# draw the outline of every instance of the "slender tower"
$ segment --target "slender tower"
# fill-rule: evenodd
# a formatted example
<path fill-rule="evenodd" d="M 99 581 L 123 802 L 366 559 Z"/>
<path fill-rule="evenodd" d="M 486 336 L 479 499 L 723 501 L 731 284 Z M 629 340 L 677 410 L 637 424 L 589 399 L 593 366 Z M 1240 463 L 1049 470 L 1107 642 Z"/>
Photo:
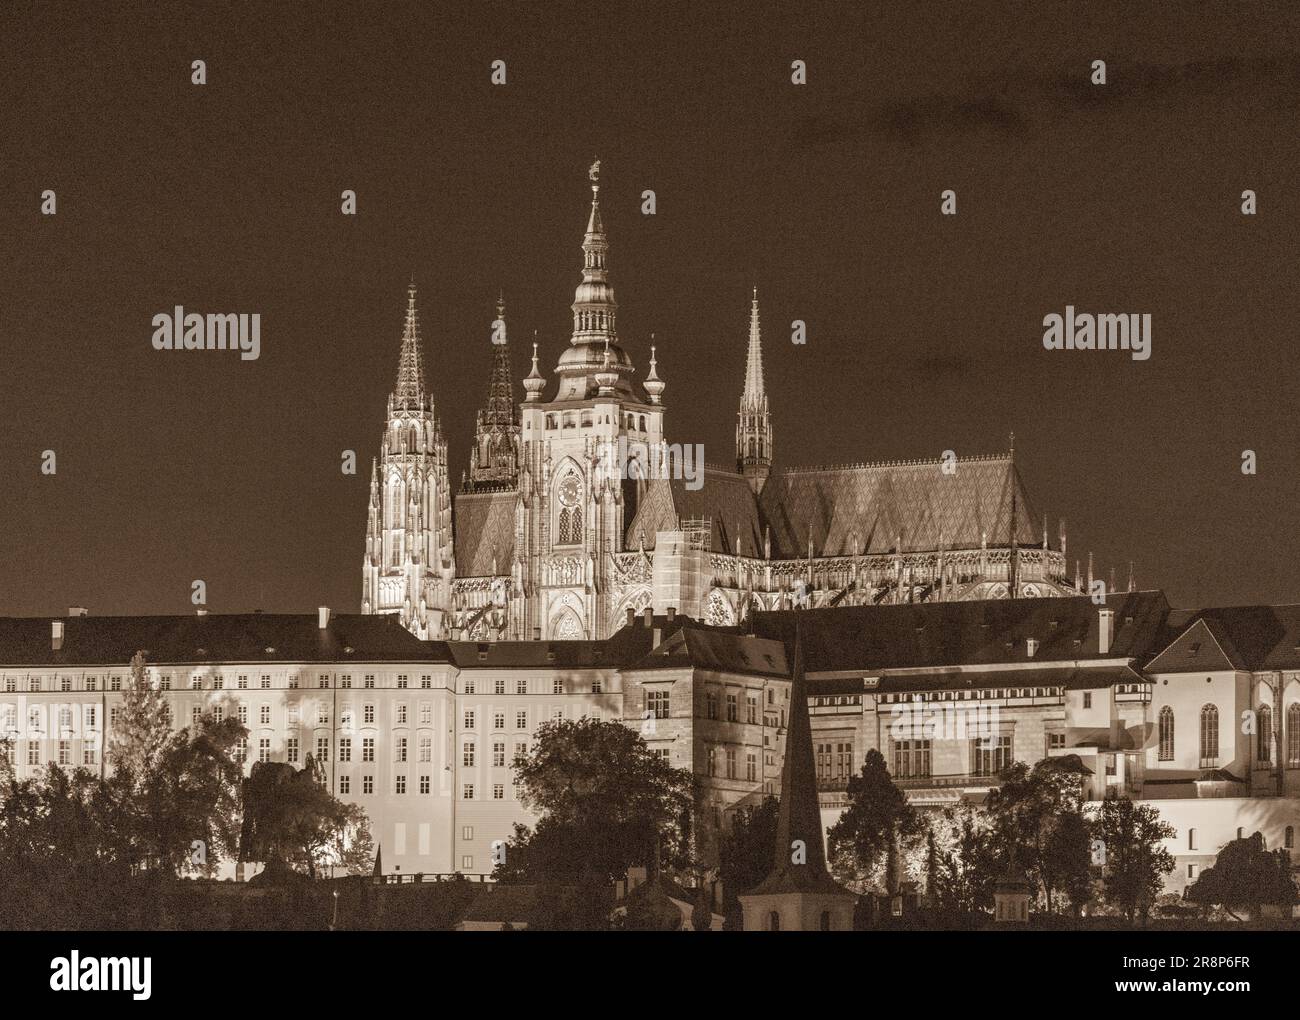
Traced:
<path fill-rule="evenodd" d="M 493 358 L 486 406 L 478 411 L 474 449 L 471 455 L 468 479 L 464 488 L 469 491 L 485 487 L 516 487 L 520 455 L 520 412 L 514 398 L 509 351 L 506 334 L 504 298 L 499 296 L 493 332 Z"/>
<path fill-rule="evenodd" d="M 756 494 L 760 492 L 771 470 L 772 456 L 772 429 L 764 385 L 758 301 L 756 287 L 753 292 L 745 382 L 739 408 L 736 436 L 737 466 Z"/>
<path fill-rule="evenodd" d="M 433 402 L 426 389 L 416 306 L 416 289 L 413 282 L 408 289 L 408 300 L 395 389 L 388 399 L 387 416 L 379 458 L 373 464 L 363 580 L 362 612 L 397 614 L 403 625 L 423 639 L 440 638 L 444 633 L 444 615 L 449 609 L 454 571 L 447 449 Z"/>

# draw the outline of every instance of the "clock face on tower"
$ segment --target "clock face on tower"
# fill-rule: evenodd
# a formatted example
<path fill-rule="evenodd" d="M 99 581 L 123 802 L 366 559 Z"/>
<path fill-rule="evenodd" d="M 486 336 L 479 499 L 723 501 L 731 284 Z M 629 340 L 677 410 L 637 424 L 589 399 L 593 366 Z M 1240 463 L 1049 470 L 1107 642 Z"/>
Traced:
<path fill-rule="evenodd" d="M 571 474 L 560 483 L 559 490 L 559 497 L 563 505 L 571 507 L 577 504 L 581 495 L 581 484 L 578 478 Z"/>

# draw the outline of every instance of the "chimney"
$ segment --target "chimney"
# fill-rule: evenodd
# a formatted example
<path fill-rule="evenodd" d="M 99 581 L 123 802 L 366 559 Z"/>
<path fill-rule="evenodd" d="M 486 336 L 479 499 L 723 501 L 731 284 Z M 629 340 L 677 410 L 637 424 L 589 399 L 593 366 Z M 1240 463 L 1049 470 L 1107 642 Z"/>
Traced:
<path fill-rule="evenodd" d="M 326 606 L 318 607 L 318 628 L 322 630 L 327 629 L 330 617 L 330 608 Z"/>
<path fill-rule="evenodd" d="M 626 624 L 629 628 L 635 626 L 635 609 L 629 605 L 626 610 Z"/>
<path fill-rule="evenodd" d="M 88 610 L 83 607 L 68 607 L 67 616 L 71 618 L 80 617 L 88 616 Z"/>
<path fill-rule="evenodd" d="M 666 610 L 667 622 L 672 623 L 675 619 L 676 611 L 676 607 L 670 605 Z"/>
<path fill-rule="evenodd" d="M 648 628 L 652 625 L 654 611 L 652 606 L 647 606 L 643 611 L 643 618 L 644 626 Z"/>
<path fill-rule="evenodd" d="M 1099 621 L 1098 644 L 1098 654 L 1105 654 L 1110 651 L 1113 629 L 1114 611 L 1108 608 L 1101 608 L 1098 612 Z"/>
<path fill-rule="evenodd" d="M 61 650 L 64 636 L 64 620 L 53 620 L 51 630 L 52 650 L 57 651 Z"/>

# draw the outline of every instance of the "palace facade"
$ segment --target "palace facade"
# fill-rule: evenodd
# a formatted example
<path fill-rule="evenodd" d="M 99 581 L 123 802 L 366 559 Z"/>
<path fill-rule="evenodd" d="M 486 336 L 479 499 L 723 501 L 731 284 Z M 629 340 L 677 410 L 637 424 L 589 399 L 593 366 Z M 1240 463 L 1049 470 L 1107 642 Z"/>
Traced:
<path fill-rule="evenodd" d="M 332 792 L 365 808 L 388 871 L 487 876 L 514 823 L 534 821 L 518 799 L 510 763 L 548 719 L 594 717 L 635 725 L 653 751 L 698 776 L 697 830 L 707 857 L 737 808 L 779 792 L 790 720 L 795 628 L 798 624 L 823 828 L 843 811 L 846 783 L 872 748 L 884 755 L 896 782 L 920 809 L 983 801 L 1010 762 L 1068 757 L 1093 802 L 1112 792 L 1153 804 L 1177 832 L 1167 845 L 1178 863 L 1167 889 L 1185 887 L 1236 835 L 1262 832 L 1270 848 L 1293 848 L 1300 821 L 1300 606 L 1253 606 L 1180 612 L 1154 591 L 1111 595 L 1101 606 L 1084 597 L 892 604 L 754 613 L 745 627 L 712 627 L 674 613 L 626 613 L 621 627 L 604 641 L 428 641 L 415 638 L 392 614 L 230 615 L 0 619 L 0 728 L 19 776 L 36 776 L 50 764 L 103 769 L 132 654 L 144 650 L 151 680 L 170 692 L 171 719 L 180 728 L 208 707 L 240 717 L 250 731 L 240 759 L 302 764 L 309 753 L 324 764 Z"/>
<path fill-rule="evenodd" d="M 409 290 L 396 385 L 389 399 L 380 452 L 372 467 L 363 570 L 362 613 L 391 614 L 421 638 L 493 640 L 598 639 L 612 635 L 628 611 L 676 612 L 722 627 L 764 610 L 1070 595 L 1085 589 L 1078 570 L 1067 576 L 1065 528 L 1050 540 L 1046 520 L 1037 521 L 1011 452 L 1002 455 L 805 468 L 778 468 L 764 374 L 757 292 L 749 310 L 746 367 L 737 416 L 734 464 L 706 467 L 698 484 L 668 476 L 665 389 L 653 345 L 643 378 L 619 333 L 596 163 L 590 170 L 591 204 L 581 250 L 581 277 L 572 302 L 572 334 L 549 378 L 541 372 L 537 344 L 517 402 L 503 305 L 498 306 L 487 402 L 478 413 L 473 448 L 458 493 L 450 490 L 448 450 L 425 371 L 414 284 Z M 650 471 L 610 470 L 613 449 L 638 451 Z"/>

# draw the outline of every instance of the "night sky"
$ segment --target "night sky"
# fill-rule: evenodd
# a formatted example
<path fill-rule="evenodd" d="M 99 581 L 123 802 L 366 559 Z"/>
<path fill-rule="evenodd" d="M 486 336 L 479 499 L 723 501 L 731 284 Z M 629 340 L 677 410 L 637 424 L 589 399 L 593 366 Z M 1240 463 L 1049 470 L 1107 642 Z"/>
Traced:
<path fill-rule="evenodd" d="M 621 337 L 643 376 L 655 332 L 670 440 L 704 444 L 707 461 L 732 463 L 752 283 L 759 286 L 777 466 L 999 452 L 1015 431 L 1017 460 L 1039 516 L 1067 517 L 1070 559 L 1095 551 L 1100 576 L 1135 559 L 1140 586 L 1164 588 L 1175 606 L 1297 601 L 1297 256 L 1300 72 L 1294 5 L 1056 4 L 752 4 L 442 5 L 224 4 L 172 6 L 4 3 L 0 17 L 0 615 L 192 612 L 190 581 L 205 579 L 212 612 L 359 610 L 369 474 L 396 368 L 407 282 L 416 278 L 428 377 L 459 478 L 487 386 L 495 296 L 504 289 L 517 380 L 535 329 L 548 375 L 567 339 L 589 199 L 586 169 L 598 155 Z M 191 311 L 261 313 L 261 357 L 153 350 L 151 318 L 179 303 Z M 1082 311 L 1152 314 L 1154 355 L 1042 349 L 1043 317 L 1070 304 Z M 940 216 L 940 191 L 957 191 L 958 216 Z M 358 216 L 340 214 L 342 189 L 358 192 Z M 807 320 L 808 344 L 790 343 L 790 320 Z M 1092 60 L 1106 60 L 1108 85 L 1089 84 Z M 1258 192 L 1259 215 L 1240 214 L 1245 188 Z M 808 85 L 790 84 L 793 59 L 807 61 Z M 208 85 L 190 84 L 192 60 L 206 60 Z M 656 190 L 658 215 L 639 213 L 644 188 Z M 44 189 L 57 191 L 57 215 L 39 214 Z M 494 59 L 506 60 L 508 85 L 490 84 Z M 342 450 L 358 452 L 358 474 L 340 472 Z M 1242 475 L 1242 450 L 1257 452 L 1258 475 Z M 40 473 L 45 449 L 57 453 L 57 475 Z"/>

